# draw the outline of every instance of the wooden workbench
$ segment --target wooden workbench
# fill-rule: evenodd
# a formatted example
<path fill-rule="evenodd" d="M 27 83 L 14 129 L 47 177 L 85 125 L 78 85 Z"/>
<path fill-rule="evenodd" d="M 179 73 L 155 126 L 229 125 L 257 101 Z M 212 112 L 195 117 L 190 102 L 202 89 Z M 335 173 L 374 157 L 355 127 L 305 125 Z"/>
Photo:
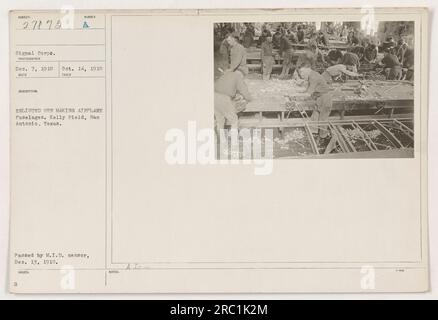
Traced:
<path fill-rule="evenodd" d="M 326 50 L 338 49 L 341 50 L 346 50 L 349 46 L 346 42 L 338 40 L 330 40 L 328 46 L 325 46 L 319 45 L 320 48 Z M 292 47 L 295 49 L 303 49 L 308 47 L 308 40 L 310 39 L 305 39 L 304 43 L 292 43 Z M 258 45 L 255 47 L 251 47 L 247 49 L 252 49 L 259 48 L 258 39 L 258 37 L 255 37 L 254 42 Z"/>
<path fill-rule="evenodd" d="M 247 66 L 251 72 L 261 72 L 261 49 L 252 47 L 247 49 Z M 273 66 L 274 71 L 282 69 L 283 58 L 279 55 L 279 51 L 276 49 L 273 50 L 274 54 L 275 63 Z M 359 72 L 367 72 L 374 69 L 376 63 L 361 63 L 358 69 Z M 298 50 L 294 50 L 294 56 L 293 60 L 295 64 L 299 57 L 305 53 L 305 50 L 302 49 Z M 323 71 L 327 66 L 317 66 L 319 71 Z"/>
<path fill-rule="evenodd" d="M 333 108 L 338 109 L 353 104 L 382 104 L 394 106 L 413 106 L 414 92 L 414 88 L 412 83 L 407 81 L 366 81 L 350 80 L 344 83 L 334 83 L 331 85 L 333 98 Z M 254 96 L 254 101 L 248 103 L 245 112 L 251 112 L 288 111 L 285 107 L 286 100 L 284 96 L 303 96 L 303 94 L 297 92 L 301 89 L 294 84 L 294 80 L 271 80 L 245 79 L 250 93 Z M 363 95 L 359 95 L 353 92 L 360 84 L 361 82 L 367 87 L 368 91 Z M 303 106 L 310 105 L 314 105 L 314 100 L 300 102 Z"/>
<path fill-rule="evenodd" d="M 362 111 L 360 117 L 365 118 L 369 117 L 379 118 L 391 117 L 397 109 L 403 109 L 404 115 L 413 113 L 414 97 L 414 88 L 412 83 L 407 81 L 361 81 L 351 80 L 344 83 L 332 83 L 333 106 L 332 110 L 336 118 L 344 118 L 345 111 Z M 287 100 L 286 96 L 295 97 L 298 101 L 301 110 L 310 111 L 314 110 L 315 101 L 312 99 L 306 99 L 304 94 L 298 92 L 299 88 L 293 80 L 273 80 L 245 79 L 249 90 L 254 100 L 248 103 L 245 110 L 239 114 L 240 118 L 245 118 L 241 123 L 249 126 L 254 123 L 258 124 L 265 127 L 271 126 L 276 127 L 286 126 L 302 119 L 295 119 L 286 105 Z M 355 89 L 361 84 L 364 84 L 367 89 L 364 93 L 360 94 L 355 93 Z M 275 119 L 263 117 L 269 113 L 277 115 Z M 255 117 L 251 120 L 250 114 Z"/>

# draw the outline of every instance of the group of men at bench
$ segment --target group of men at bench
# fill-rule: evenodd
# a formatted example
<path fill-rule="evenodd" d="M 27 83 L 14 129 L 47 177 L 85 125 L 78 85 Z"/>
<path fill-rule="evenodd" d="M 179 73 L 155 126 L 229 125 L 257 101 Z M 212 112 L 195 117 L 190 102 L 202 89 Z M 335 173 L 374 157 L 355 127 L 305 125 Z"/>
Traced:
<path fill-rule="evenodd" d="M 309 85 L 301 91 L 308 94 L 310 98 L 315 99 L 315 107 L 310 120 L 318 122 L 327 120 L 332 108 L 332 97 L 330 84 L 335 80 L 344 76 L 353 77 L 359 77 L 358 69 L 362 61 L 369 62 L 376 62 L 378 49 L 375 44 L 369 43 L 366 47 L 355 45 L 345 52 L 337 49 L 332 50 L 325 56 L 320 49 L 321 41 L 328 41 L 322 32 L 313 34 L 307 43 L 307 47 L 295 63 L 293 43 L 287 33 L 281 30 L 282 36 L 279 40 L 279 53 L 283 59 L 282 71 L 279 78 L 284 80 L 290 76 L 290 71 L 294 70 L 293 77 L 298 80 Z M 215 82 L 215 117 L 217 129 L 224 129 L 226 121 L 233 128 L 238 129 L 238 118 L 237 113 L 244 110 L 246 103 L 253 99 L 244 81 L 249 71 L 246 61 L 246 48 L 239 43 L 239 39 L 231 31 L 222 43 L 218 53 L 224 58 L 219 68 L 222 74 Z M 387 80 L 400 80 L 402 76 L 412 80 L 414 63 L 413 49 L 409 47 L 402 38 L 396 43 L 392 38 L 388 38 L 381 47 L 384 51 L 384 57 L 378 63 L 385 71 Z M 268 30 L 263 30 L 260 39 L 261 45 L 262 77 L 265 81 L 270 79 L 273 65 L 276 59 L 272 37 Z M 318 134 L 318 138 L 325 139 L 330 135 L 326 126 L 319 126 L 314 128 L 314 133 Z M 328 67 L 321 73 L 316 71 L 316 64 L 320 61 Z M 408 71 L 403 73 L 403 67 Z M 236 101 L 236 96 L 240 98 Z"/>

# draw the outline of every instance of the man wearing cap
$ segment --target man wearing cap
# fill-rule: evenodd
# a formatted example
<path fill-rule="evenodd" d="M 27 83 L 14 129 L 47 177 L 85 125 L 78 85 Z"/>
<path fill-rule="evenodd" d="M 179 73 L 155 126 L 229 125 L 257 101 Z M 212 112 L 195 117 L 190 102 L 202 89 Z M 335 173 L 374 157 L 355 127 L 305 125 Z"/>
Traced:
<path fill-rule="evenodd" d="M 385 68 L 385 72 L 386 74 L 387 80 L 399 80 L 402 76 L 402 66 L 394 52 L 396 50 L 393 48 L 391 49 L 386 50 L 384 58 L 381 61 Z"/>
<path fill-rule="evenodd" d="M 394 38 L 391 36 L 390 36 L 386 38 L 386 42 L 385 40 L 382 45 L 382 50 L 380 51 L 384 52 L 395 47 L 396 45 Z"/>
<path fill-rule="evenodd" d="M 309 94 L 311 98 L 315 99 L 315 107 L 310 120 L 320 122 L 327 121 L 332 108 L 332 98 L 331 89 L 322 75 L 311 69 L 311 61 L 305 58 L 303 58 L 297 66 L 297 71 L 300 77 L 308 82 L 308 87 L 303 92 Z M 318 128 L 311 128 L 314 133 L 319 132 L 319 138 L 325 139 L 329 136 L 328 125 L 318 125 Z"/>
<path fill-rule="evenodd" d="M 244 80 L 245 73 L 244 69 L 239 69 L 236 71 L 230 71 L 223 74 L 219 79 L 215 81 L 214 110 L 215 117 L 218 130 L 224 129 L 226 119 L 231 126 L 231 129 L 238 129 L 238 119 L 237 112 L 241 110 L 236 110 L 236 105 L 233 100 L 239 93 L 248 102 L 252 100 L 252 98 L 249 92 L 246 84 Z"/>
<path fill-rule="evenodd" d="M 255 32 L 254 26 L 250 23 L 245 23 L 246 29 L 243 36 L 243 46 L 246 48 L 248 48 L 252 46 L 254 40 Z"/>
<path fill-rule="evenodd" d="M 268 30 L 266 25 L 263 25 L 263 29 L 260 36 L 258 40 L 260 46 L 261 45 L 262 45 L 264 41 L 265 41 L 267 37 L 271 37 L 271 41 L 272 39 L 272 35 L 270 30 L 269 29 Z"/>
<path fill-rule="evenodd" d="M 281 27 L 277 27 L 276 31 L 273 36 L 273 40 L 272 38 L 274 48 L 277 49 L 280 47 L 280 40 L 282 36 L 282 29 Z"/>
<path fill-rule="evenodd" d="M 293 65 L 293 61 L 294 51 L 292 45 L 292 43 L 288 37 L 284 30 L 282 30 L 282 36 L 280 39 L 280 43 L 279 54 L 282 55 L 283 59 L 283 64 L 282 71 L 280 75 L 280 78 L 285 79 L 288 75 L 290 70 Z"/>
<path fill-rule="evenodd" d="M 297 40 L 299 44 L 304 43 L 305 34 L 303 28 L 303 26 L 302 25 L 298 25 L 297 30 Z"/>
<path fill-rule="evenodd" d="M 225 70 L 228 71 L 235 71 L 238 69 L 242 70 L 244 74 L 248 74 L 248 69 L 246 59 L 246 49 L 238 42 L 236 38 L 231 35 L 227 37 L 227 41 L 230 46 L 230 64 L 229 69 Z"/>
<path fill-rule="evenodd" d="M 406 70 L 407 69 L 405 80 L 409 80 L 413 81 L 414 77 L 414 50 L 413 48 L 409 48 L 405 51 L 404 56 L 403 66 Z"/>
<path fill-rule="evenodd" d="M 263 80 L 269 80 L 271 76 L 273 66 L 275 62 L 273 50 L 272 37 L 266 37 L 264 41 L 261 46 L 261 50 L 262 70 L 262 76 Z"/>
<path fill-rule="evenodd" d="M 324 65 L 326 63 L 325 58 L 323 52 L 319 49 L 318 42 L 318 34 L 316 33 L 314 33 L 310 38 L 309 40 L 307 49 L 305 49 L 305 51 L 309 51 L 313 53 L 314 63 L 312 66 L 312 68 L 314 68 L 319 57 Z"/>

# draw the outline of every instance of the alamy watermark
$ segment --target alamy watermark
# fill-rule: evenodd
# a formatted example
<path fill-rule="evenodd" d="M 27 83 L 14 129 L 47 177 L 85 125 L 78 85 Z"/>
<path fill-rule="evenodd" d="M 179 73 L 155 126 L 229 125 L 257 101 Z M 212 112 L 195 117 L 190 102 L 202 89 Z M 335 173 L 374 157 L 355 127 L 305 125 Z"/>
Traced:
<path fill-rule="evenodd" d="M 361 270 L 360 271 L 361 275 L 360 282 L 360 286 L 362 290 L 374 290 L 376 286 L 375 273 L 375 268 L 372 266 L 362 266 Z"/>
<path fill-rule="evenodd" d="M 197 128 L 196 121 L 188 121 L 186 130 L 174 128 L 168 130 L 165 135 L 165 141 L 169 143 L 165 151 L 165 159 L 168 164 L 175 165 L 192 165 L 196 164 L 207 165 L 222 165 L 229 164 L 234 165 L 239 164 L 254 165 L 254 175 L 268 175 L 272 173 L 273 169 L 273 129 L 249 129 L 245 128 L 241 129 L 222 129 L 217 132 L 211 128 Z"/>

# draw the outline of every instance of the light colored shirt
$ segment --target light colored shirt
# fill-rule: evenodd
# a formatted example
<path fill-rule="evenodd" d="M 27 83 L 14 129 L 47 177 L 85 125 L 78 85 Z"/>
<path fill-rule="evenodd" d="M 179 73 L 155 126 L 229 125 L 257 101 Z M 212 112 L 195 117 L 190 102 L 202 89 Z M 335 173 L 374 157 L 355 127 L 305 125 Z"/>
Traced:
<path fill-rule="evenodd" d="M 241 44 L 237 43 L 231 47 L 230 54 L 230 69 L 234 71 L 238 69 L 240 67 L 245 67 L 246 65 L 246 50 Z"/>
<path fill-rule="evenodd" d="M 261 48 L 261 57 L 263 58 L 265 56 L 273 56 L 273 46 L 272 42 L 271 42 L 266 41 L 262 43 Z"/>
<path fill-rule="evenodd" d="M 235 93 L 240 93 L 247 101 L 251 101 L 252 98 L 249 92 L 246 84 L 244 81 L 243 75 L 239 72 L 231 72 L 231 71 L 223 74 L 219 79 L 215 81 L 215 92 L 219 93 L 224 94 L 232 98 L 237 94 Z"/>
<path fill-rule="evenodd" d="M 323 76 L 317 72 L 313 70 L 312 70 L 309 75 L 308 84 L 309 82 L 308 90 L 307 88 L 307 93 L 311 95 L 315 93 L 323 94 L 329 92 L 330 92 L 330 88 Z"/>
<path fill-rule="evenodd" d="M 354 72 L 347 70 L 346 66 L 342 64 L 338 64 L 336 65 L 335 65 L 328 67 L 322 75 L 325 79 L 327 82 L 331 82 L 333 77 L 337 77 L 343 75 L 341 74 L 346 74 L 350 76 L 358 76 L 358 74 Z"/>

